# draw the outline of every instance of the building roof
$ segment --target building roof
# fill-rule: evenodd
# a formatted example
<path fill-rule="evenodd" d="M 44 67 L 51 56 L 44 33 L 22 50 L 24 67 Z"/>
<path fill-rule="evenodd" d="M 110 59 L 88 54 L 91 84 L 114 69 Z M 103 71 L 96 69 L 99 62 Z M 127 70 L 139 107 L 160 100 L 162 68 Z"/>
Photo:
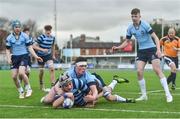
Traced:
<path fill-rule="evenodd" d="M 111 49 L 113 45 L 114 47 L 114 45 L 117 46 L 119 45 L 119 43 L 107 42 L 72 42 L 72 48 L 81 48 L 88 49 L 86 48 L 91 49 L 97 48 L 102 49 L 100 48 L 105 49 Z M 68 47 L 69 49 L 70 44 L 68 41 Z"/>

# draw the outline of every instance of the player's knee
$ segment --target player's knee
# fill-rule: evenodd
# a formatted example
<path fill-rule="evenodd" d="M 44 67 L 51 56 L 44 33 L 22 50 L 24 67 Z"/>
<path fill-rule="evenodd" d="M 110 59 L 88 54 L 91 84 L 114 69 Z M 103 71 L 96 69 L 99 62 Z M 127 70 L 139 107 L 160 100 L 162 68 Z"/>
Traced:
<path fill-rule="evenodd" d="M 44 72 L 43 68 L 42 70 L 41 68 L 39 71 L 40 74 L 43 74 Z"/>
<path fill-rule="evenodd" d="M 19 76 L 22 77 L 25 75 L 25 72 L 19 72 Z"/>
<path fill-rule="evenodd" d="M 110 93 L 109 95 L 104 98 L 109 101 L 113 101 L 113 98 L 112 100 Z"/>
<path fill-rule="evenodd" d="M 171 72 L 176 73 L 177 71 L 176 67 L 173 67 L 171 70 Z"/>
<path fill-rule="evenodd" d="M 142 77 L 143 75 L 143 71 L 141 70 L 137 70 L 137 73 L 139 77 Z"/>
<path fill-rule="evenodd" d="M 52 68 L 49 68 L 50 72 L 54 72 L 54 67 L 50 67 Z"/>
<path fill-rule="evenodd" d="M 162 73 L 161 69 L 156 67 L 157 68 L 153 68 L 153 69 L 158 76 L 161 72 Z"/>
<path fill-rule="evenodd" d="M 12 77 L 14 80 L 17 79 L 17 74 L 13 74 L 15 75 L 12 75 Z"/>
<path fill-rule="evenodd" d="M 137 73 L 139 76 L 143 75 L 143 70 L 139 69 L 138 68 Z"/>

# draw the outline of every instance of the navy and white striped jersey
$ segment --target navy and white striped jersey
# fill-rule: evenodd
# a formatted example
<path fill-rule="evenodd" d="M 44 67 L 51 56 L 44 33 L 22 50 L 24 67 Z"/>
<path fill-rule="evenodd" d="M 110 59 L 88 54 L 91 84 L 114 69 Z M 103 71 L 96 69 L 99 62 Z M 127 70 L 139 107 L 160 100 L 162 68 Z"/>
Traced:
<path fill-rule="evenodd" d="M 86 84 L 81 80 L 76 78 L 73 78 L 72 80 L 73 86 L 73 90 L 72 90 L 74 97 L 74 104 L 77 105 L 85 105 L 86 103 L 83 99 L 85 95 L 87 95 L 88 94 L 90 90 Z"/>
<path fill-rule="evenodd" d="M 54 44 L 55 40 L 55 37 L 51 36 L 52 35 L 48 36 L 44 34 L 43 34 L 39 36 L 36 41 L 38 44 L 40 48 L 49 49 L 48 53 L 43 52 L 41 51 L 37 51 L 38 56 L 45 56 L 51 54 L 52 50 L 53 49 L 51 49 Z"/>

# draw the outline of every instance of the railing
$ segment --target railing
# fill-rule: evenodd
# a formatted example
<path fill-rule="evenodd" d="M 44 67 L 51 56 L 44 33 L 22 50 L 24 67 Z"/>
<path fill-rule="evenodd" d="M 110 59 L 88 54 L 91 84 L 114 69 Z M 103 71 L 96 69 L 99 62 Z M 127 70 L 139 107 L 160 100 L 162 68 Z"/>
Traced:
<path fill-rule="evenodd" d="M 107 55 L 80 55 L 83 57 L 136 57 L 136 53 L 117 53 L 119 54 L 115 53 L 117 54 Z"/>

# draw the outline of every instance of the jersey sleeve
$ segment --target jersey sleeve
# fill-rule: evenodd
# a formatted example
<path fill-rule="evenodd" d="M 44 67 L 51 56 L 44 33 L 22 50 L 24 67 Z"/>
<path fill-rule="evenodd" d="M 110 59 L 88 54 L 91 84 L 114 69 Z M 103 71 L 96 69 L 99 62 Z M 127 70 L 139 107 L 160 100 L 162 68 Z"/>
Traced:
<path fill-rule="evenodd" d="M 89 73 L 88 72 L 86 76 L 87 84 L 90 88 L 91 85 L 96 85 L 96 82 L 93 76 Z"/>
<path fill-rule="evenodd" d="M 127 30 L 126 37 L 126 39 L 131 39 L 132 35 L 131 30 L 131 26 L 129 26 Z"/>
<path fill-rule="evenodd" d="M 153 30 L 149 23 L 148 23 L 144 21 L 143 20 L 143 25 L 146 31 L 150 34 L 154 33 L 153 32 Z"/>
<path fill-rule="evenodd" d="M 56 39 L 55 38 L 54 36 L 53 38 L 53 44 L 54 44 Z"/>
<path fill-rule="evenodd" d="M 26 46 L 28 46 L 32 45 L 32 41 L 28 35 L 27 34 L 23 34 L 24 38 L 25 38 L 25 42 Z"/>
<path fill-rule="evenodd" d="M 43 40 L 43 36 L 41 35 L 36 39 L 36 43 L 41 44 L 42 40 Z"/>
<path fill-rule="evenodd" d="M 12 48 L 11 47 L 10 37 L 7 37 L 6 40 L 6 48 L 8 49 Z"/>

